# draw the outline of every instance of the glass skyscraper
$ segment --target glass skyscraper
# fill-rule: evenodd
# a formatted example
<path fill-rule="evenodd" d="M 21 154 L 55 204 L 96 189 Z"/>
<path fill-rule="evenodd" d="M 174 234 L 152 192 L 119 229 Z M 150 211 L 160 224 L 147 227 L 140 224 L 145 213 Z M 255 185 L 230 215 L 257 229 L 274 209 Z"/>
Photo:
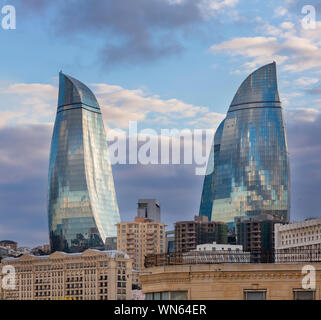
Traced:
<path fill-rule="evenodd" d="M 286 134 L 277 84 L 276 65 L 274 62 L 258 69 L 247 77 L 238 90 L 230 106 L 226 117 L 219 126 L 216 132 L 209 158 L 207 170 L 204 181 L 199 215 L 206 216 L 213 221 L 222 221 L 228 223 L 230 227 L 234 226 L 237 218 L 251 218 L 264 214 L 269 214 L 284 221 L 289 221 L 290 194 L 289 165 Z"/>
<path fill-rule="evenodd" d="M 51 145 L 48 188 L 48 211 L 51 251 L 79 252 L 91 247 L 99 247 L 105 245 L 106 238 L 118 236 L 116 224 L 120 222 L 118 206 L 115 192 L 111 166 L 108 155 L 107 142 L 100 107 L 93 93 L 81 82 L 60 72 L 58 107 Z"/>

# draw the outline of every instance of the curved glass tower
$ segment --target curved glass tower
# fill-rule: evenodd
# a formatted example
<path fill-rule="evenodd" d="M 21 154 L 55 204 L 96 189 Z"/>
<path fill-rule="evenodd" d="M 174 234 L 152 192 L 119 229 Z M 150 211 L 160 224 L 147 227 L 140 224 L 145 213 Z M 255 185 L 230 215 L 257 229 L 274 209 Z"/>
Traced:
<path fill-rule="evenodd" d="M 285 221 L 289 221 L 289 195 L 290 191 L 289 172 L 289 163 L 286 134 L 279 95 L 277 86 L 276 63 L 271 63 L 260 68 L 247 77 L 238 90 L 230 106 L 226 117 L 217 129 L 209 159 L 207 171 L 204 181 L 199 215 L 207 216 L 209 220 L 226 222 L 233 228 L 236 218 L 244 217 L 249 218 L 258 216 L 262 214 L 268 214 Z"/>
<path fill-rule="evenodd" d="M 113 179 L 111 165 L 109 160 L 105 132 L 99 105 L 93 93 L 84 84 L 73 78 L 60 72 L 59 94 L 57 114 L 52 138 L 49 169 L 48 198 L 48 211 L 51 251 L 79 252 L 91 247 L 98 247 L 104 245 L 107 237 L 113 237 L 117 235 L 116 225 L 120 220 Z"/>

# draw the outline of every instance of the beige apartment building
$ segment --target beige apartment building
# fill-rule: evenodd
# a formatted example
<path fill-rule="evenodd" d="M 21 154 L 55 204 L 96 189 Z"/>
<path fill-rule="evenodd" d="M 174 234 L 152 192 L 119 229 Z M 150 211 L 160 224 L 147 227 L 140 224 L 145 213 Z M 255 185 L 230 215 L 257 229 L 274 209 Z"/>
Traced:
<path fill-rule="evenodd" d="M 28 254 L 23 255 L 18 258 L 7 258 L 3 259 L 0 265 L 0 274 L 2 274 L 2 267 L 9 265 L 15 267 L 15 290 L 2 290 L 0 297 L 6 300 L 123 300 L 131 299 L 132 285 L 132 261 L 126 253 L 117 251 L 101 251 L 89 249 L 81 253 L 77 253 L 69 254 L 61 252 L 56 252 L 47 256 L 35 256 Z"/>
<path fill-rule="evenodd" d="M 136 217 L 134 222 L 122 222 L 117 225 L 117 250 L 126 252 L 133 261 L 133 269 L 137 271 L 136 275 L 138 275 L 132 279 L 134 284 L 138 284 L 139 271 L 143 269 L 144 265 L 145 256 L 149 254 L 165 253 L 166 245 L 165 224 L 158 222 L 151 222 L 149 219 L 141 217 Z"/>
<path fill-rule="evenodd" d="M 142 285 L 142 290 L 147 300 L 321 300 L 321 263 L 307 263 L 278 264 L 266 263 L 236 264 L 238 263 L 214 264 L 166 265 L 147 268 L 142 272 L 140 278 Z M 303 276 L 302 269 L 306 264 L 315 267 L 316 281 L 315 289 L 303 288 L 302 283 Z"/>

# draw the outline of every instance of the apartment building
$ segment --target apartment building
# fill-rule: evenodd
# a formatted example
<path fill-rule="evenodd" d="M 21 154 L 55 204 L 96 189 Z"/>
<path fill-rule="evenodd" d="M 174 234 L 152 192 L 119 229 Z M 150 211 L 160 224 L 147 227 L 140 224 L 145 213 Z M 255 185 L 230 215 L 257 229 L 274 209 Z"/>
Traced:
<path fill-rule="evenodd" d="M 158 222 L 151 222 L 150 219 L 140 217 L 136 217 L 134 222 L 122 222 L 117 224 L 117 250 L 126 252 L 133 261 L 133 269 L 137 271 L 137 276 L 133 280 L 133 284 L 139 284 L 138 278 L 138 274 L 144 267 L 145 255 L 150 254 L 165 253 L 166 247 L 166 243 L 165 224 Z"/>
<path fill-rule="evenodd" d="M 69 254 L 61 252 L 56 252 L 46 256 L 37 256 L 26 254 L 18 258 L 6 258 L 2 260 L 0 267 L 1 271 L 4 266 L 13 266 L 15 271 L 15 285 L 13 290 L 3 288 L 2 295 L 2 299 L 7 300 L 120 300 L 131 299 L 132 281 L 132 262 L 128 255 L 123 252 L 115 251 L 101 251 L 89 249 L 81 253 L 75 253 Z"/>
<path fill-rule="evenodd" d="M 227 234 L 228 228 L 226 223 L 220 222 L 208 221 L 208 218 L 205 216 L 195 216 L 193 221 L 184 221 L 176 222 L 175 227 L 175 252 L 186 252 L 191 251 L 196 249 L 197 245 L 202 244 L 211 243 L 215 242 L 221 244 L 227 244 Z"/>
<path fill-rule="evenodd" d="M 243 246 L 244 251 L 248 251 L 252 253 L 253 262 L 274 262 L 275 237 L 274 230 L 274 225 L 281 223 L 282 221 L 276 219 L 270 215 L 262 215 L 252 219 L 238 220 L 236 224 L 237 243 Z"/>

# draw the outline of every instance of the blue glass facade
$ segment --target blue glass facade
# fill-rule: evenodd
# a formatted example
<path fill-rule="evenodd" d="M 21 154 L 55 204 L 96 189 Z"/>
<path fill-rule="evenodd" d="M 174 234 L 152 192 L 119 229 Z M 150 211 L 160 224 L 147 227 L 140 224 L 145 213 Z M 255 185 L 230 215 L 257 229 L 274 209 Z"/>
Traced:
<path fill-rule="evenodd" d="M 260 68 L 247 77 L 238 90 L 230 106 L 226 117 L 217 129 L 209 159 L 203 187 L 200 209 L 199 215 L 208 216 L 209 220 L 226 222 L 233 228 L 236 218 L 249 218 L 265 214 L 270 214 L 285 221 L 289 220 L 290 189 L 289 170 L 289 163 L 286 134 L 279 95 L 277 85 L 276 64 L 272 63 Z"/>
<path fill-rule="evenodd" d="M 51 145 L 48 184 L 48 211 L 51 251 L 75 252 L 82 251 L 90 247 L 96 247 L 104 245 L 107 237 L 115 237 L 117 233 L 116 224 L 120 222 L 118 206 L 115 192 L 111 166 L 108 155 L 107 144 L 103 122 L 99 105 L 93 93 L 84 84 L 69 76 L 60 73 L 58 107 Z"/>

